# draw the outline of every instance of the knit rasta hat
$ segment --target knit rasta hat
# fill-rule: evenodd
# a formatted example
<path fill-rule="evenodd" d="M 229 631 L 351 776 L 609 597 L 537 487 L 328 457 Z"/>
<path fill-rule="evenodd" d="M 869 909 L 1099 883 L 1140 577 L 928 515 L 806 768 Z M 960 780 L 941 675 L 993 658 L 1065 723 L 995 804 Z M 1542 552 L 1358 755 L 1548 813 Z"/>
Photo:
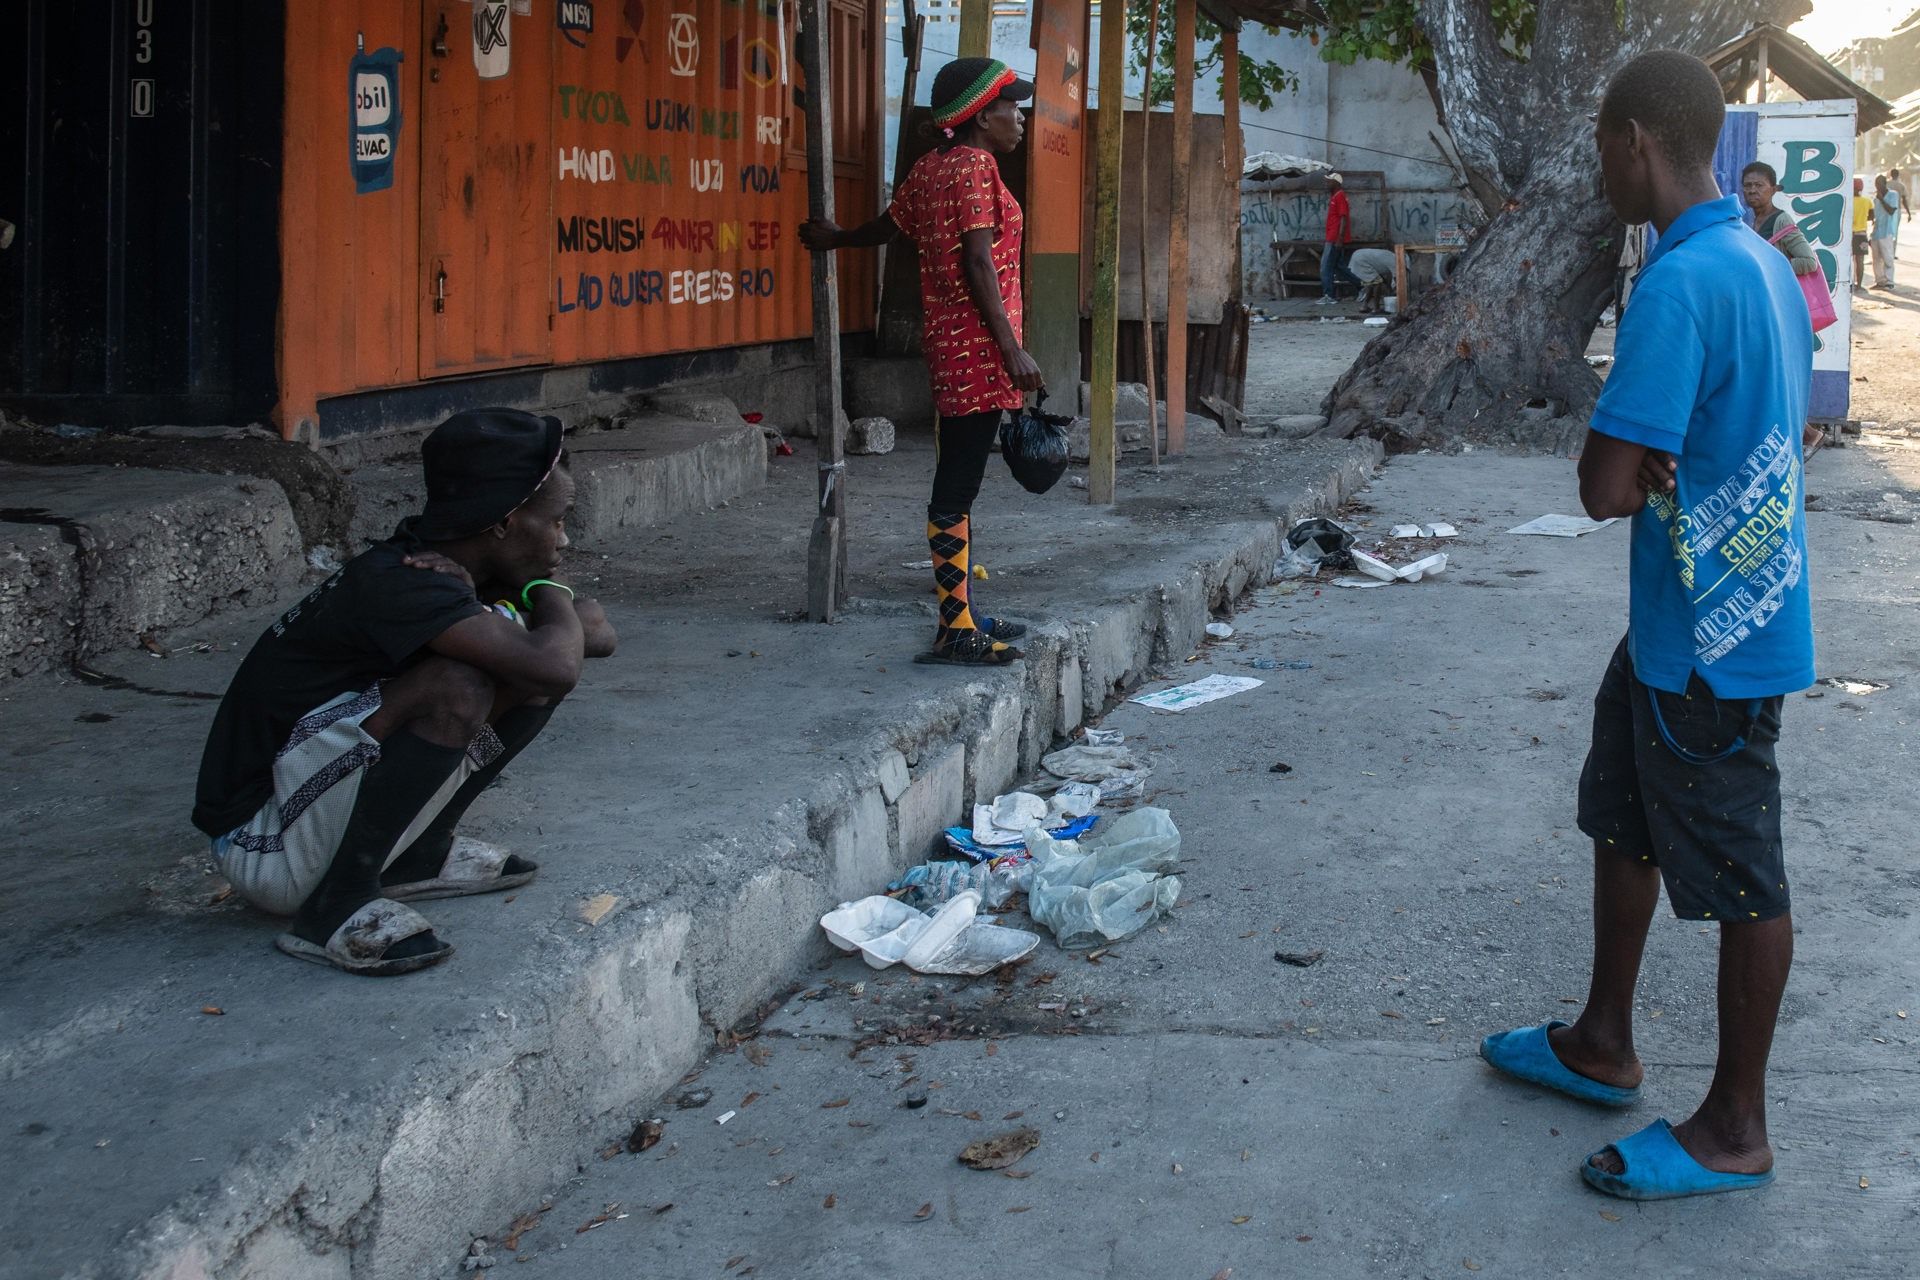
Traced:
<path fill-rule="evenodd" d="M 934 126 L 944 130 L 957 128 L 999 97 L 1022 102 L 1033 96 L 1034 85 L 1018 78 L 1014 71 L 998 60 L 980 57 L 954 59 L 934 77 L 931 93 Z"/>

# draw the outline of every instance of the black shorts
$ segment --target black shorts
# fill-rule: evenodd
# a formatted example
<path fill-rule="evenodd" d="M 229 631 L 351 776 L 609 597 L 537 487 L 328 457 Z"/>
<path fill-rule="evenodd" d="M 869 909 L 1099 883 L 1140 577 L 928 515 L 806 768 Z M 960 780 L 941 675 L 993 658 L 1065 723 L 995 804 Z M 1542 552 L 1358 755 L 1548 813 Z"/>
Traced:
<path fill-rule="evenodd" d="M 1595 700 L 1591 748 L 1579 783 L 1578 826 L 1601 847 L 1658 866 L 1673 910 L 1678 918 L 1708 921 L 1759 921 L 1781 916 L 1791 909 L 1781 839 L 1780 786 L 1775 757 L 1783 699 L 1720 700 L 1695 673 L 1684 695 L 1649 689 L 1636 678 L 1624 638 L 1613 655 Z"/>
<path fill-rule="evenodd" d="M 1870 237 L 1865 233 L 1855 233 L 1852 238 L 1852 253 L 1859 258 L 1868 254 L 1870 249 Z"/>

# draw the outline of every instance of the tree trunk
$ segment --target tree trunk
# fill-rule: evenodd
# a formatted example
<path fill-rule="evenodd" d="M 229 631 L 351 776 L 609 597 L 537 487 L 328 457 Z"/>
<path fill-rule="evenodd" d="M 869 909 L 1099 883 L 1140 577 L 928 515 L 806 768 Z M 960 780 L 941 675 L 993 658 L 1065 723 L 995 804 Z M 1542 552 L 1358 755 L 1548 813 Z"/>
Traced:
<path fill-rule="evenodd" d="M 1789 22 L 1807 10 L 1806 0 L 1626 0 L 1624 23 L 1614 0 L 1540 0 L 1535 40 L 1524 62 L 1499 46 L 1483 0 L 1429 0 L 1420 7 L 1435 54 L 1433 87 L 1475 193 L 1510 193 L 1443 287 L 1431 290 L 1364 350 L 1326 399 L 1327 435 L 1375 435 L 1393 452 L 1479 440 L 1569 451 L 1581 442 L 1601 384 L 1583 356 L 1613 284 L 1622 231 L 1601 194 L 1589 116 L 1610 76 L 1639 52 L 1660 47 L 1706 52 L 1763 20 Z"/>

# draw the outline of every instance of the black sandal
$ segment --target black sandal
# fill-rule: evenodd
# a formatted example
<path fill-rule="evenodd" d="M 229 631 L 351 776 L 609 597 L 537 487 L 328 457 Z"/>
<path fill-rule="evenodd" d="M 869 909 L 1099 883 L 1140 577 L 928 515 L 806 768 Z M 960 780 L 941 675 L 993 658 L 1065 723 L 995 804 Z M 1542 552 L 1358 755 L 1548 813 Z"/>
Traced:
<path fill-rule="evenodd" d="M 1005 666 L 1023 658 L 1022 651 L 996 640 L 986 632 L 976 629 L 966 629 L 937 641 L 933 649 L 916 657 L 914 662 L 924 664 L 976 666 Z"/>
<path fill-rule="evenodd" d="M 1005 642 L 1023 637 L 1029 631 L 1026 625 L 1006 620 L 993 618 L 983 615 L 976 615 L 976 621 L 979 630 L 994 640 Z"/>

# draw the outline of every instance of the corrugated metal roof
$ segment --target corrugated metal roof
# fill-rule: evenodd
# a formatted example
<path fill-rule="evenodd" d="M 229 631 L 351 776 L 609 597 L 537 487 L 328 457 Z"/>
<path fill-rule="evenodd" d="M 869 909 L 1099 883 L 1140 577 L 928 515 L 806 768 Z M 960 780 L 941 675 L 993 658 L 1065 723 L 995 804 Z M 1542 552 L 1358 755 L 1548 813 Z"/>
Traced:
<path fill-rule="evenodd" d="M 1757 49 L 1763 41 L 1767 47 L 1769 71 L 1810 102 L 1851 97 L 1858 103 L 1857 131 L 1862 133 L 1887 123 L 1895 115 L 1893 106 L 1848 77 L 1799 38 L 1770 23 L 1762 23 L 1703 57 L 1720 75 L 1731 95 L 1741 95 L 1754 78 Z"/>

